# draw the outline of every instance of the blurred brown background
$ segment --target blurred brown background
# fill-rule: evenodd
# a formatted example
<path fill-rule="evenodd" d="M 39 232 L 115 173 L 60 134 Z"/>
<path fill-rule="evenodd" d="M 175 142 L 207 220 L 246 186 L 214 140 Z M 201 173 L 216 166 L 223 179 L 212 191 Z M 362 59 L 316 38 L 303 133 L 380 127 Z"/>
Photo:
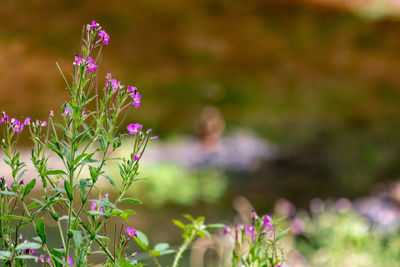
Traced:
<path fill-rule="evenodd" d="M 123 82 L 138 87 L 142 95 L 142 108 L 133 112 L 129 120 L 142 122 L 146 128 L 150 127 L 166 141 L 169 137 L 195 134 L 195 123 L 205 106 L 215 106 L 225 119 L 227 133 L 239 126 L 250 129 L 262 137 L 278 145 L 281 152 L 278 160 L 262 167 L 258 177 L 265 180 L 269 177 L 289 192 L 277 191 L 289 197 L 304 186 L 302 195 L 333 195 L 353 197 L 370 193 L 376 184 L 397 178 L 399 173 L 400 147 L 399 135 L 400 95 L 400 23 L 397 16 L 397 1 L 277 1 L 244 0 L 238 1 L 214 0 L 194 1 L 164 0 L 116 1 L 19 1 L 3 0 L 0 4 L 0 108 L 12 116 L 28 116 L 45 119 L 51 108 L 58 112 L 67 95 L 54 62 L 59 62 L 65 73 L 70 73 L 74 55 L 78 50 L 81 25 L 97 20 L 111 36 L 110 44 L 104 51 L 102 75 L 110 71 Z"/>

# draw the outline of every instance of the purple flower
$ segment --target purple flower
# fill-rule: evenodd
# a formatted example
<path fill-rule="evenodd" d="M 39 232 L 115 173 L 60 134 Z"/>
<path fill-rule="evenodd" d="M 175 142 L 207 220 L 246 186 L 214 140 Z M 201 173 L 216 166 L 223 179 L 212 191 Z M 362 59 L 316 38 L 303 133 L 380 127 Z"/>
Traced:
<path fill-rule="evenodd" d="M 156 140 L 160 138 L 158 136 L 154 136 L 153 138 L 152 136 L 152 140 Z"/>
<path fill-rule="evenodd" d="M 25 120 L 23 124 L 25 125 L 29 125 L 31 120 L 31 119 L 32 118 L 28 117 L 26 118 L 25 119 Z"/>
<path fill-rule="evenodd" d="M 99 24 L 95 21 L 93 19 L 91 26 L 92 29 L 96 29 L 99 28 Z"/>
<path fill-rule="evenodd" d="M 137 93 L 136 91 L 136 94 L 132 94 L 131 96 L 133 101 L 132 104 L 133 104 L 135 108 L 139 108 L 140 106 L 141 96 L 138 91 Z"/>
<path fill-rule="evenodd" d="M 8 115 L 5 115 L 5 113 L 3 113 L 3 118 L 0 119 L 0 124 L 4 122 L 7 122 L 8 120 Z"/>
<path fill-rule="evenodd" d="M 115 93 L 118 89 L 118 81 L 116 79 L 112 79 L 111 82 L 112 88 Z"/>
<path fill-rule="evenodd" d="M 120 89 L 124 88 L 124 85 L 122 85 L 121 81 L 117 81 L 117 80 L 112 78 L 111 73 L 108 73 L 106 76 L 106 87 L 110 87 L 110 84 L 112 89 L 115 93 L 118 89 Z"/>
<path fill-rule="evenodd" d="M 121 81 L 118 81 L 118 88 L 121 89 L 125 87 L 126 86 L 122 85 Z"/>
<path fill-rule="evenodd" d="M 68 261 L 67 259 L 68 265 L 69 263 L 72 267 L 74 264 L 74 262 L 72 258 L 68 256 Z"/>
<path fill-rule="evenodd" d="M 23 124 L 18 120 L 14 118 L 12 118 L 11 121 L 11 127 L 14 132 L 16 132 L 21 133 L 23 129 L 24 125 L 25 124 Z"/>
<path fill-rule="evenodd" d="M 96 201 L 93 201 L 91 205 L 91 210 L 93 211 L 97 211 L 97 210 L 101 213 L 103 213 L 102 207 L 101 203 L 97 203 Z"/>
<path fill-rule="evenodd" d="M 135 134 L 135 135 L 142 130 L 142 125 L 138 123 L 134 123 L 136 124 L 129 124 L 127 127 L 127 129 L 130 135 Z"/>
<path fill-rule="evenodd" d="M 100 42 L 101 40 L 105 45 L 109 45 L 108 44 L 110 37 L 104 30 L 100 30 L 98 34 L 100 38 Z"/>
<path fill-rule="evenodd" d="M 73 258 L 72 258 L 69 256 L 68 255 L 67 262 L 70 266 L 73 266 L 74 264 Z M 65 257 L 63 257 L 64 262 L 65 261 Z M 65 265 L 62 266 L 65 267 Z"/>
<path fill-rule="evenodd" d="M 271 221 L 272 219 L 272 217 L 268 215 L 265 215 L 264 220 L 264 226 L 268 229 L 270 229 L 274 227 Z"/>
<path fill-rule="evenodd" d="M 132 94 L 136 94 L 137 90 L 137 88 L 136 87 L 128 86 L 127 88 Z"/>
<path fill-rule="evenodd" d="M 47 126 L 47 121 L 43 121 L 41 124 L 41 127 L 43 127 Z"/>
<path fill-rule="evenodd" d="M 229 233 L 230 233 L 230 228 L 227 226 L 225 226 L 223 233 L 225 235 Z"/>
<path fill-rule="evenodd" d="M 136 155 L 134 155 L 134 160 L 137 161 L 141 158 L 140 157 Z"/>
<path fill-rule="evenodd" d="M 91 209 L 92 211 L 96 211 L 97 204 L 94 200 L 91 204 Z"/>
<path fill-rule="evenodd" d="M 247 226 L 246 224 L 245 229 L 245 233 L 247 234 L 251 234 L 254 240 L 255 236 L 255 227 L 251 226 Z"/>
<path fill-rule="evenodd" d="M 98 67 L 98 66 L 94 64 L 94 59 L 90 57 L 82 58 L 81 58 L 77 55 L 75 55 L 75 62 L 74 60 L 73 65 L 78 66 L 87 64 L 86 65 L 86 70 L 90 72 L 91 72 L 95 71 Z"/>
<path fill-rule="evenodd" d="M 93 211 L 97 211 L 97 210 L 101 213 L 103 213 L 102 204 L 95 201 L 92 201 L 91 206 L 91 210 Z M 107 194 L 104 195 L 103 198 L 104 199 L 108 198 L 109 196 L 108 192 Z"/>
<path fill-rule="evenodd" d="M 46 261 L 50 266 L 52 266 L 51 259 L 49 258 L 47 258 Z"/>
<path fill-rule="evenodd" d="M 70 117 L 73 115 L 71 114 L 69 109 L 68 106 L 66 106 L 63 114 L 61 115 L 65 117 L 69 114 Z"/>
<path fill-rule="evenodd" d="M 50 110 L 49 116 L 52 117 L 54 116 L 54 114 L 53 110 Z"/>
<path fill-rule="evenodd" d="M 28 250 L 24 250 L 24 254 L 31 255 L 39 253 L 38 252 L 38 251 L 31 249 L 26 249 Z"/>
<path fill-rule="evenodd" d="M 94 59 L 90 57 L 87 57 L 86 59 L 88 63 L 87 67 L 86 65 L 86 70 L 90 72 L 91 72 L 95 71 L 98 67 L 98 66 L 94 64 Z"/>
<path fill-rule="evenodd" d="M 83 63 L 85 63 L 85 59 L 81 58 L 76 54 L 75 55 L 75 61 L 73 63 L 74 66 L 78 66 Z"/>
<path fill-rule="evenodd" d="M 134 238 L 132 237 L 137 236 L 137 231 L 131 227 L 127 227 L 125 230 L 125 232 L 127 232 L 129 236 L 129 239 Z"/>

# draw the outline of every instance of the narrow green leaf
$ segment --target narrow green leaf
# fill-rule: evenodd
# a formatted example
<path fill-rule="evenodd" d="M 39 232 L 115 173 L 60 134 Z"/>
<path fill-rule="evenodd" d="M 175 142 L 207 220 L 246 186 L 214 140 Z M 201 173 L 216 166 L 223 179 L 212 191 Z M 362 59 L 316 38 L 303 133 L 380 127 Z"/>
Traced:
<path fill-rule="evenodd" d="M 172 249 L 168 249 L 164 251 L 162 251 L 160 252 L 160 256 L 167 255 L 171 254 L 176 253 L 176 250 Z"/>
<path fill-rule="evenodd" d="M 96 182 L 99 175 L 99 173 L 97 169 L 98 168 L 92 167 L 94 166 L 89 166 L 89 170 L 91 178 L 92 178 L 94 184 Z"/>
<path fill-rule="evenodd" d="M 103 174 L 102 176 L 106 178 L 110 183 L 110 184 L 116 188 L 118 190 L 119 190 L 118 186 L 116 184 L 113 179 L 112 179 L 107 175 Z"/>
<path fill-rule="evenodd" d="M 43 244 L 47 243 L 46 242 L 46 235 L 45 231 L 44 218 L 42 217 L 36 221 L 36 231 L 38 235 L 42 241 Z"/>
<path fill-rule="evenodd" d="M 289 228 L 285 230 L 277 234 L 277 235 L 275 239 L 275 241 L 277 241 L 281 239 L 290 229 Z"/>
<path fill-rule="evenodd" d="M 147 236 L 142 232 L 141 231 L 137 231 L 137 236 L 134 236 L 133 238 L 136 242 L 143 250 L 148 251 L 148 247 L 149 243 Z"/>
<path fill-rule="evenodd" d="M 42 246 L 43 245 L 35 242 L 31 242 L 29 243 L 22 243 L 18 245 L 17 245 L 16 249 L 17 251 L 30 249 L 35 250 L 37 250 L 41 248 Z"/>
<path fill-rule="evenodd" d="M 36 179 L 34 179 L 28 183 L 25 188 L 24 191 L 22 199 L 23 201 L 25 198 L 30 192 L 34 187 L 36 183 Z"/>
<path fill-rule="evenodd" d="M 15 257 L 16 259 L 29 260 L 33 260 L 37 259 L 37 257 L 32 255 L 19 255 Z"/>
<path fill-rule="evenodd" d="M 133 204 L 142 204 L 142 203 L 141 201 L 137 199 L 128 198 L 124 198 L 119 201 L 121 202 L 127 202 Z"/>
<path fill-rule="evenodd" d="M 0 259 L 8 259 L 12 256 L 12 252 L 10 251 L 0 251 Z"/>
<path fill-rule="evenodd" d="M 66 86 L 72 96 L 72 91 L 67 80 L 66 79 L 58 63 L 56 62 L 57 67 L 64 81 Z"/>
<path fill-rule="evenodd" d="M 80 188 L 80 195 L 82 202 L 86 202 L 86 193 L 87 181 L 85 179 L 81 179 L 80 182 L 79 186 Z"/>
<path fill-rule="evenodd" d="M 55 221 L 58 221 L 59 219 L 59 215 L 56 213 L 50 210 L 49 209 L 50 214 Z"/>
<path fill-rule="evenodd" d="M 206 226 L 206 228 L 211 230 L 223 228 L 226 226 L 223 224 L 210 224 Z"/>
<path fill-rule="evenodd" d="M 88 211 L 88 214 L 95 216 L 103 216 L 106 214 L 96 211 Z"/>
<path fill-rule="evenodd" d="M 0 191 L 0 194 L 12 196 L 18 196 L 16 193 L 7 191 Z"/>
<path fill-rule="evenodd" d="M 155 257 L 160 256 L 161 252 L 160 254 L 160 251 L 154 250 L 150 250 L 149 253 L 150 255 L 155 256 Z"/>
<path fill-rule="evenodd" d="M 14 215 L 4 215 L 0 217 L 1 220 L 23 220 L 30 221 L 30 219 L 22 216 Z"/>
<path fill-rule="evenodd" d="M 49 170 L 47 171 L 43 174 L 47 176 L 52 175 L 66 175 L 67 173 L 65 171 L 61 170 Z"/>
<path fill-rule="evenodd" d="M 171 246 L 167 243 L 159 243 L 155 245 L 153 249 L 154 250 L 161 252 L 165 251 Z"/>
<path fill-rule="evenodd" d="M 182 229 L 185 229 L 186 227 L 181 221 L 177 220 L 172 220 L 175 225 Z"/>
<path fill-rule="evenodd" d="M 187 214 L 183 215 L 183 217 L 184 217 L 190 221 L 193 222 L 194 220 L 194 219 L 191 215 Z"/>
<path fill-rule="evenodd" d="M 73 199 L 73 192 L 72 188 L 70 184 L 67 180 L 64 180 L 64 187 L 66 191 L 69 201 L 72 201 Z"/>
<path fill-rule="evenodd" d="M 80 249 L 83 243 L 83 240 L 81 231 L 77 230 L 71 230 L 76 248 Z"/>

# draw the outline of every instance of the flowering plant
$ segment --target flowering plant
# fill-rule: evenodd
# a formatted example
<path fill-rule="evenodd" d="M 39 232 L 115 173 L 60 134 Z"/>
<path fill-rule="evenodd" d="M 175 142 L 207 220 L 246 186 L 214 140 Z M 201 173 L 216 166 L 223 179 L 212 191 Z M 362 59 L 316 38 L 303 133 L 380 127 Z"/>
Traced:
<path fill-rule="evenodd" d="M 122 237 L 122 247 L 113 253 L 109 249 L 109 238 L 101 234 L 105 232 L 106 223 L 113 217 L 121 217 L 128 222 L 128 214 L 134 214 L 133 210 L 120 208 L 122 203 L 141 204 L 139 200 L 125 197 L 126 193 L 137 178 L 139 163 L 149 141 L 159 138 L 151 135 L 151 128 L 144 132 L 142 125 L 138 123 L 128 124 L 127 129 L 129 135 L 133 136 L 133 144 L 128 158 L 112 158 L 111 154 L 121 146 L 124 135 L 118 131 L 121 126 L 120 117 L 129 107 L 140 108 L 141 96 L 136 87 L 124 85 L 109 73 L 106 77 L 105 85 L 99 89 L 98 82 L 98 68 L 103 47 L 109 43 L 110 36 L 94 21 L 83 28 L 80 52 L 75 55 L 71 82 L 66 78 L 57 64 L 71 99 L 62 105 L 61 122 L 54 121 L 54 112 L 50 111 L 48 121 L 32 121 L 29 117 L 22 120 L 11 118 L 3 111 L 1 115 L 0 123 L 3 127 L 3 135 L 1 147 L 5 155 L 4 161 L 11 169 L 11 182 L 7 183 L 4 177 L 0 177 L 0 237 L 1 243 L 0 260 L 6 266 L 26 266 L 31 259 L 50 266 L 86 266 L 95 243 L 107 257 L 107 262 L 118 267 L 121 260 L 125 259 L 122 254 L 127 242 L 137 236 L 136 231 L 130 227 L 124 229 L 129 237 Z M 26 178 L 27 164 L 20 159 L 21 152 L 17 152 L 17 143 L 24 129 L 28 129 L 33 145 L 31 151 L 31 160 L 38 176 Z M 49 248 L 47 240 L 44 219 L 46 212 L 57 223 L 61 244 L 61 248 Z M 121 184 L 117 185 L 114 179 L 108 176 L 103 167 L 111 163 L 119 165 Z M 118 193 L 114 200 L 98 186 L 99 179 L 107 179 Z M 38 235 L 32 241 L 22 240 L 21 229 L 32 225 Z M 40 199 L 29 198 L 30 193 L 37 183 L 37 178 L 42 182 L 43 194 Z M 56 155 L 61 166 L 52 169 L 48 164 L 50 157 Z"/>
<path fill-rule="evenodd" d="M 113 241 L 107 234 L 107 223 L 114 217 L 122 218 L 129 224 L 128 215 L 136 213 L 132 210 L 122 208 L 123 204 L 141 204 L 141 201 L 126 196 L 133 183 L 138 180 L 139 164 L 149 142 L 159 138 L 152 135 L 152 129 L 144 130 L 140 123 L 131 123 L 126 127 L 127 133 L 119 133 L 122 123 L 120 119 L 129 108 L 139 108 L 141 104 L 141 95 L 136 87 L 126 86 L 108 73 L 103 86 L 99 87 L 98 78 L 99 64 L 103 47 L 109 44 L 110 36 L 95 21 L 83 27 L 80 51 L 74 56 L 72 77 L 69 81 L 57 65 L 71 99 L 63 104 L 59 120 L 54 119 L 54 112 L 50 111 L 47 121 L 11 118 L 3 111 L 0 117 L 0 125 L 3 129 L 3 137 L 1 141 L 1 149 L 5 156 L 4 161 L 10 168 L 10 177 L 0 177 L 0 261 L 3 266 L 28 266 L 33 261 L 44 266 L 62 267 L 67 266 L 87 266 L 89 262 L 88 257 L 96 252 L 106 256 L 102 266 L 144 266 L 138 261 L 145 256 L 151 258 L 157 266 L 161 266 L 157 258 L 162 255 L 175 254 L 172 267 L 176 267 L 184 252 L 196 237 L 211 237 L 209 230 L 223 228 L 222 224 L 206 225 L 204 217 L 193 218 L 189 215 L 184 216 L 190 223 L 185 224 L 177 220 L 173 221 L 175 225 L 183 229 L 183 243 L 177 250 L 171 249 L 167 243 L 160 243 L 151 248 L 149 241 L 144 233 L 129 226 L 124 229 L 123 225 L 118 229 L 115 224 Z M 266 217 L 263 221 L 254 214 L 253 225 L 235 229 L 236 245 L 233 260 L 234 267 L 240 262 L 248 266 L 256 266 L 251 263 L 270 263 L 262 266 L 279 266 L 281 261 L 277 253 L 276 242 L 280 238 L 277 232 L 278 225 Z M 28 131 L 32 142 L 31 161 L 36 173 L 27 172 L 28 166 L 16 148 L 21 135 Z M 50 247 L 45 224 L 45 216 L 50 217 L 57 226 L 59 237 L 59 247 Z M 116 158 L 111 155 L 122 145 L 123 137 L 129 135 L 133 138 L 129 156 Z M 126 255 L 127 244 L 132 240 L 144 251 L 144 256 Z M 101 189 L 99 181 L 105 179 L 114 187 L 117 195 L 112 197 Z M 109 177 L 105 167 L 111 164 L 119 165 L 119 177 Z M 41 181 L 43 194 L 38 198 L 31 198 L 31 192 L 36 185 L 37 180 Z M 36 235 L 32 240 L 24 239 L 22 232 L 25 227 L 29 231 L 32 227 Z M 245 242 L 250 243 L 250 251 L 245 251 Z M 49 160 L 52 156 L 58 160 L 58 165 Z"/>
<path fill-rule="evenodd" d="M 281 230 L 281 225 L 278 220 L 274 220 L 271 216 L 267 215 L 259 217 L 254 210 L 251 214 L 251 225 L 237 225 L 232 229 L 226 226 L 223 233 L 232 237 L 234 241 L 234 245 L 232 253 L 232 266 L 247 266 L 251 267 L 255 266 L 274 267 L 280 267 L 284 260 L 284 254 L 282 250 L 278 245 L 278 241 L 288 232 L 288 229 L 284 230 Z"/>

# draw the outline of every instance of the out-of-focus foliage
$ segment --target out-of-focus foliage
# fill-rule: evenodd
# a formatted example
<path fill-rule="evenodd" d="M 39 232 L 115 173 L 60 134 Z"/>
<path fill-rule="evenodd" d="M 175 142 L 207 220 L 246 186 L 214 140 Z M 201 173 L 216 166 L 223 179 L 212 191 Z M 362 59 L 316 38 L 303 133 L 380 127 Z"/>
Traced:
<path fill-rule="evenodd" d="M 154 166 L 143 166 L 143 170 L 141 176 L 146 178 L 146 182 L 139 184 L 135 190 L 146 203 L 147 205 L 155 207 L 169 203 L 183 205 L 193 205 L 200 201 L 213 203 L 218 200 L 226 191 L 228 184 L 227 178 L 223 172 L 210 168 L 192 170 L 171 163 L 165 163 Z"/>
<path fill-rule="evenodd" d="M 302 263 L 298 262 L 293 266 L 348 266 L 357 267 L 366 266 L 370 267 L 375 266 L 399 266 L 400 258 L 399 246 L 400 244 L 400 236 L 397 230 L 389 232 L 373 227 L 369 221 L 350 210 L 342 213 L 336 211 L 332 209 L 318 213 L 313 213 L 311 217 L 305 213 L 298 214 L 297 223 L 302 221 L 305 226 L 305 231 L 300 235 L 296 237 L 296 248 L 307 260 Z"/>

